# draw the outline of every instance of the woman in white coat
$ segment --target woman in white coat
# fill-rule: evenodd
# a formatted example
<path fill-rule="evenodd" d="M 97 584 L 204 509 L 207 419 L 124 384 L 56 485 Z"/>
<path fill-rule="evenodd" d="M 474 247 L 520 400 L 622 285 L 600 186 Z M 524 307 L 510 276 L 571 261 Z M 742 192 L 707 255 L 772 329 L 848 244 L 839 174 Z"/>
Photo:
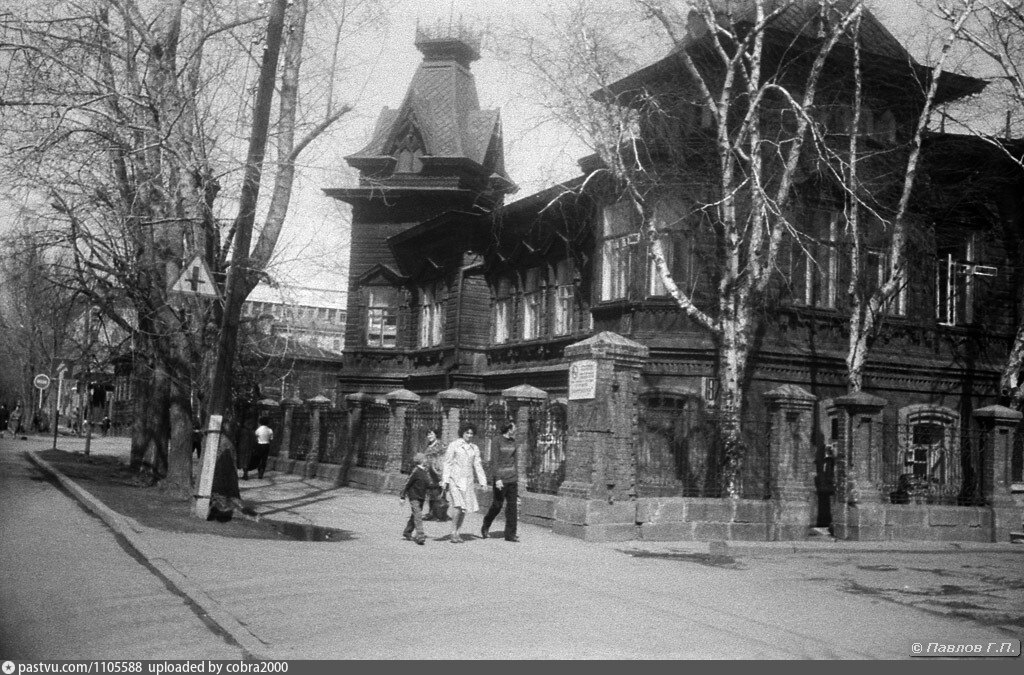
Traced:
<path fill-rule="evenodd" d="M 474 473 L 480 485 L 486 486 L 487 482 L 482 465 L 478 446 L 470 442 L 477 430 L 474 424 L 465 424 L 460 426 L 458 439 L 449 444 L 444 459 L 441 486 L 449 493 L 448 498 L 455 513 L 452 519 L 453 529 L 451 536 L 451 543 L 462 543 L 461 528 L 467 511 L 474 512 L 478 511 L 478 504 L 473 483 Z"/>

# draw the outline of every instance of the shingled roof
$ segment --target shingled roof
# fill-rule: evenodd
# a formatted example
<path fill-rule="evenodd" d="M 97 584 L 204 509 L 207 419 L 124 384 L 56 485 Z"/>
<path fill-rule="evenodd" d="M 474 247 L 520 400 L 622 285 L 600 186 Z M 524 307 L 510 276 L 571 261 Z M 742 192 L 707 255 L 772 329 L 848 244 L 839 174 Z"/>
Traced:
<path fill-rule="evenodd" d="M 362 160 L 373 160 L 392 155 L 405 130 L 411 127 L 418 133 L 425 147 L 424 158 L 439 157 L 469 160 L 487 171 L 505 177 L 502 152 L 500 116 L 498 110 L 480 110 L 474 78 L 468 64 L 478 57 L 478 46 L 465 36 L 446 36 L 434 37 L 418 30 L 416 45 L 425 56 L 414 75 L 401 106 L 397 109 L 384 108 L 379 116 L 372 138 L 365 148 L 345 158 L 356 167 Z"/>
<path fill-rule="evenodd" d="M 825 4 L 820 0 L 764 0 L 764 16 L 771 16 L 774 11 L 782 10 L 770 19 L 768 26 L 771 33 L 811 39 L 820 39 L 854 8 L 855 0 L 834 0 Z M 904 68 L 917 73 L 919 78 L 930 76 L 930 69 L 918 63 L 875 15 L 865 7 L 860 24 L 861 51 L 879 58 L 890 67 Z M 677 53 L 695 47 L 707 38 L 709 32 L 702 14 L 694 10 L 690 12 L 685 39 L 664 58 L 621 79 L 610 87 L 612 92 L 624 92 L 637 86 L 648 78 L 673 67 Z M 751 0 L 712 0 L 721 26 L 735 26 L 739 33 L 756 22 L 756 4 Z M 987 84 L 982 80 L 946 71 L 942 73 L 938 101 L 944 101 L 979 92 Z M 853 37 L 848 33 L 840 37 L 838 44 L 843 47 L 853 48 Z M 604 96 L 603 92 L 594 92 L 597 98 Z"/>

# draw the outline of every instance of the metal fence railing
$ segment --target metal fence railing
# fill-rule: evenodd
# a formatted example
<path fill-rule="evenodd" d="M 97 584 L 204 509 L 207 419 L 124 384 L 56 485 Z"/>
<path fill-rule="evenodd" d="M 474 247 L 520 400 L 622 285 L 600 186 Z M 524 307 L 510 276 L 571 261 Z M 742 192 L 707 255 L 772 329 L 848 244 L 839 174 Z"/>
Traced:
<path fill-rule="evenodd" d="M 567 429 L 567 410 L 565 404 L 557 402 L 551 404 L 530 407 L 526 449 L 526 487 L 529 492 L 544 494 L 556 494 L 565 478 Z"/>
<path fill-rule="evenodd" d="M 357 458 L 356 465 L 360 467 L 379 470 L 385 470 L 387 462 L 387 439 L 390 413 L 387 405 L 371 405 L 364 409 L 357 432 Z"/>
<path fill-rule="evenodd" d="M 349 412 L 344 409 L 330 409 L 320 411 L 320 426 L 318 456 L 320 462 L 330 464 L 340 464 L 346 451 L 349 434 Z"/>
<path fill-rule="evenodd" d="M 673 496 L 707 498 L 721 497 L 725 495 L 723 448 L 719 419 L 711 412 L 705 411 L 694 397 L 647 397 L 638 409 L 638 441 L 636 449 L 637 494 L 641 497 Z M 765 499 L 770 495 L 771 462 L 769 425 L 763 420 L 748 420 L 741 423 L 740 428 L 743 449 L 737 477 L 737 489 L 740 497 L 748 499 Z"/>
<path fill-rule="evenodd" d="M 892 503 L 911 504 L 978 505 L 985 502 L 981 480 L 983 455 L 990 450 L 986 446 L 986 435 L 976 430 L 963 430 L 956 424 L 931 419 L 908 424 L 890 424 L 883 427 L 882 483 Z"/>
<path fill-rule="evenodd" d="M 311 416 L 309 411 L 300 407 L 296 407 L 292 412 L 290 446 L 289 450 L 290 458 L 300 461 L 306 460 L 310 451 L 310 443 L 311 439 L 310 428 Z"/>

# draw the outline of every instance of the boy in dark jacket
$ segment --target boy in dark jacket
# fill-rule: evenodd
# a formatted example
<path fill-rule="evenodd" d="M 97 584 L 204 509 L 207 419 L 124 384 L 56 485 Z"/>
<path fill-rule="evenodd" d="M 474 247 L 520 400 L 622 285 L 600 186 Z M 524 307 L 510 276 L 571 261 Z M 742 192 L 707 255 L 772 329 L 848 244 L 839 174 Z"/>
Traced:
<path fill-rule="evenodd" d="M 424 453 L 416 453 L 413 458 L 415 466 L 411 473 L 407 482 L 400 495 L 403 504 L 408 496 L 411 508 L 411 514 L 403 533 L 404 538 L 414 540 L 418 545 L 423 545 L 426 539 L 423 527 L 422 509 L 427 495 L 434 482 L 431 478 L 426 466 L 426 457 Z M 415 528 L 415 537 L 411 536 Z"/>

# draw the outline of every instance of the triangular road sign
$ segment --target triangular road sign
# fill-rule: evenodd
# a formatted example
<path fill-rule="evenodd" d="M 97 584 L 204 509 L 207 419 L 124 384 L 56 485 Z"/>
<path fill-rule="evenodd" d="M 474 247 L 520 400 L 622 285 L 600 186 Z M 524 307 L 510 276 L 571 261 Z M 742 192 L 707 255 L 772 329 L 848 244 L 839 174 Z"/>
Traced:
<path fill-rule="evenodd" d="M 183 267 L 181 275 L 171 288 L 170 292 L 185 295 L 214 298 L 220 297 L 206 264 L 200 256 L 196 254 L 190 262 Z"/>

